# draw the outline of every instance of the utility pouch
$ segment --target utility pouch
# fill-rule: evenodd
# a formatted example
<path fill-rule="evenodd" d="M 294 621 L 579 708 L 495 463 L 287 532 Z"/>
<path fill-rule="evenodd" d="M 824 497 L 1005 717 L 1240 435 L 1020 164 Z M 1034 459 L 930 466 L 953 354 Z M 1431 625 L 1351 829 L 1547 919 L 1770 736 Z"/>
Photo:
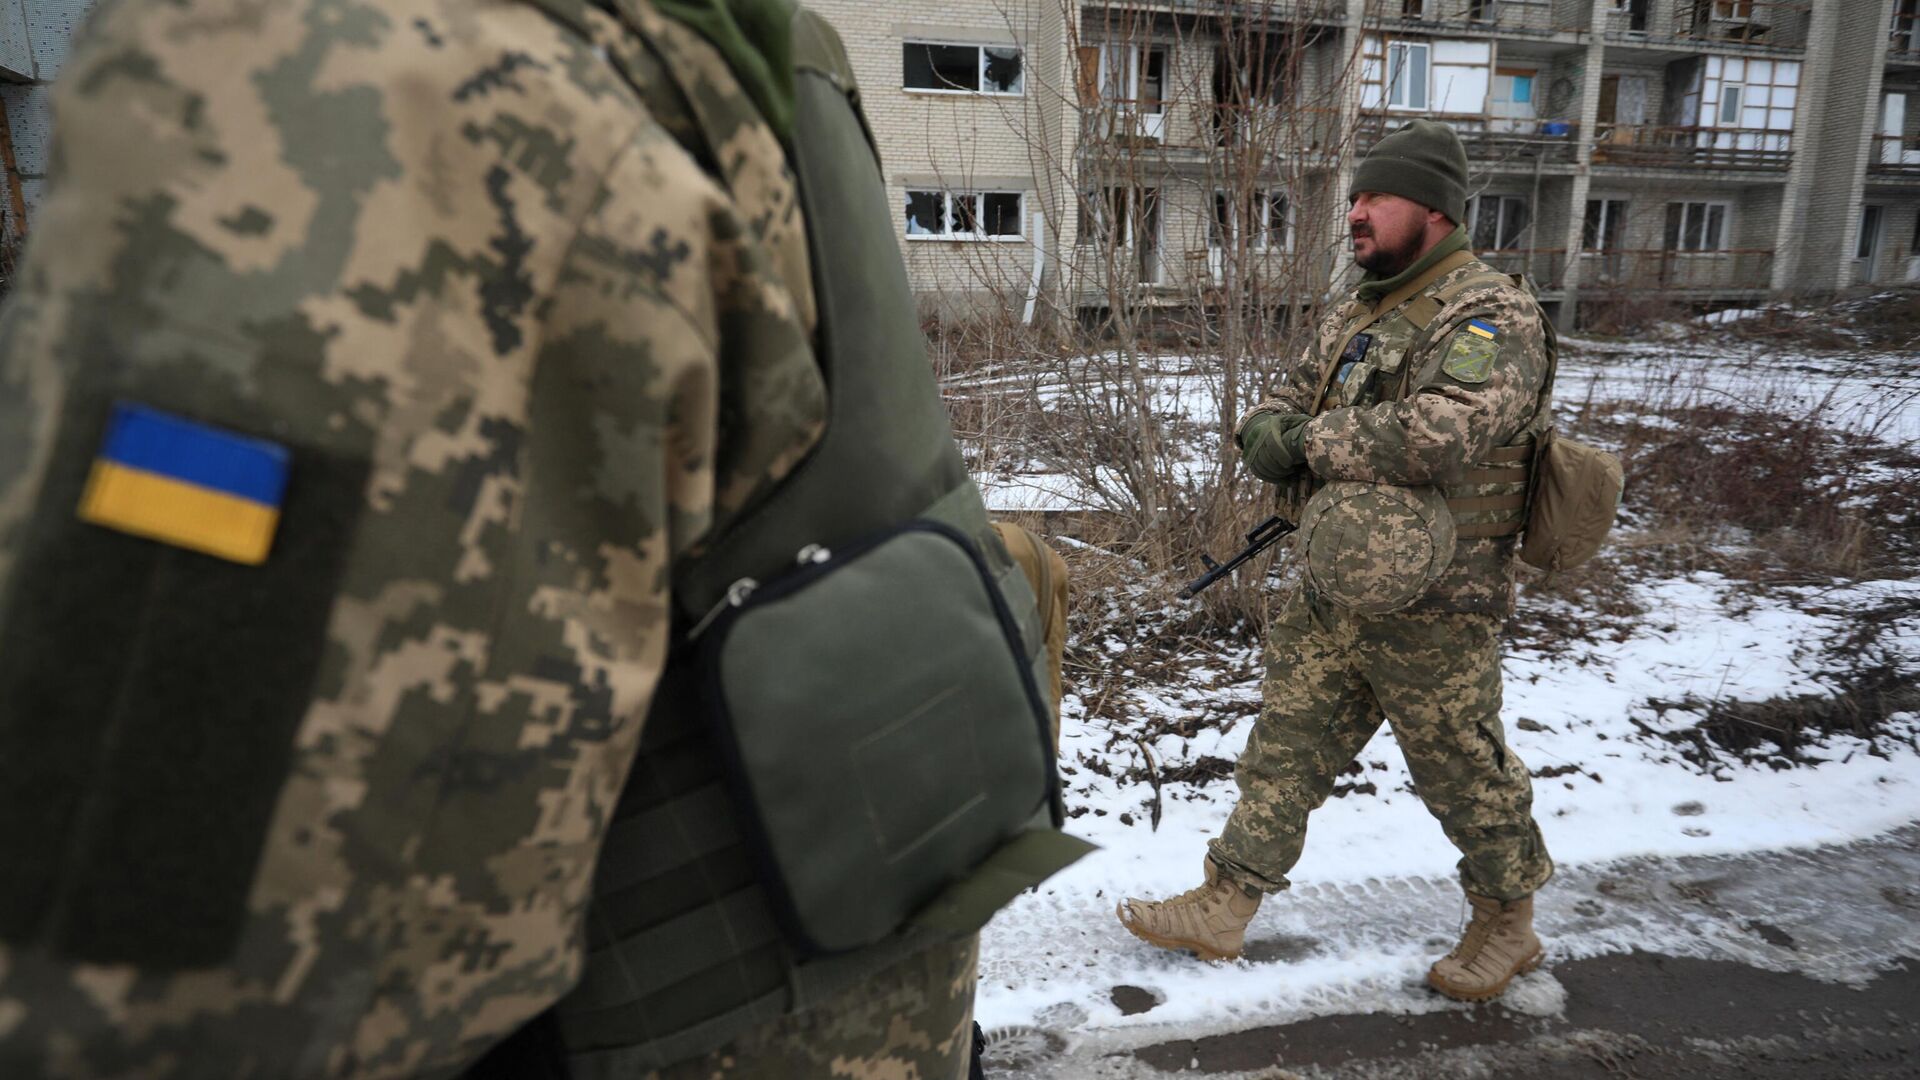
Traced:
<path fill-rule="evenodd" d="M 965 535 L 943 524 L 918 519 L 831 553 L 809 547 L 795 570 L 764 586 L 738 581 L 717 616 L 696 631 L 708 710 L 743 806 L 775 914 L 791 944 L 805 956 L 845 952 L 885 939 L 978 870 L 1007 881 L 1013 863 L 1014 893 L 1078 857 L 1083 845 L 1047 868 L 1031 866 L 1033 828 L 1049 814 L 1055 827 L 1063 818 L 1047 708 L 1015 621 L 982 554 Z M 984 905 L 980 923 L 1000 904 Z"/>

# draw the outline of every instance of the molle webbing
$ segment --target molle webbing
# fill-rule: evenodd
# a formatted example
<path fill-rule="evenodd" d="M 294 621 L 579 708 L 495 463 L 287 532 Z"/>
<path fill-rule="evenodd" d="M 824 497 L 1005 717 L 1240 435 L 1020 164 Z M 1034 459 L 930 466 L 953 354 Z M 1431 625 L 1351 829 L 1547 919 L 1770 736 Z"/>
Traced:
<path fill-rule="evenodd" d="M 1481 463 L 1469 469 L 1457 483 L 1447 486 L 1451 492 L 1473 491 L 1478 493 L 1449 496 L 1445 503 L 1456 518 L 1456 537 L 1470 539 L 1506 537 L 1518 534 L 1524 526 L 1535 443 L 1529 442 L 1496 448 L 1488 453 Z"/>
<path fill-rule="evenodd" d="M 1007 561 L 960 456 L 927 359 L 870 134 L 857 108 L 852 70 L 836 37 L 817 17 L 793 5 L 796 116 L 788 152 L 804 212 L 820 323 L 814 349 L 828 389 L 828 425 L 812 452 L 772 493 L 728 526 L 703 555 L 675 569 L 676 633 L 630 778 L 615 812 L 596 875 L 589 921 L 588 959 L 581 983 L 554 1011 L 575 1079 L 637 1075 L 716 1050 L 748 1030 L 851 989 L 937 940 L 928 931 L 911 929 L 850 953 L 801 961 L 778 931 L 739 801 L 730 791 L 685 630 L 741 577 L 771 582 L 793 567 L 796 552 L 808 543 L 836 549 L 859 537 L 917 518 L 939 520 L 970 536 L 995 562 Z M 699 92 L 704 73 L 687 70 L 680 54 L 649 41 L 665 72 L 679 84 L 700 131 L 715 145 L 749 119 L 732 114 L 724 97 Z M 1037 643 L 1036 614 L 1028 603 L 1021 631 Z M 1017 612 L 1024 595 L 1007 592 Z"/>

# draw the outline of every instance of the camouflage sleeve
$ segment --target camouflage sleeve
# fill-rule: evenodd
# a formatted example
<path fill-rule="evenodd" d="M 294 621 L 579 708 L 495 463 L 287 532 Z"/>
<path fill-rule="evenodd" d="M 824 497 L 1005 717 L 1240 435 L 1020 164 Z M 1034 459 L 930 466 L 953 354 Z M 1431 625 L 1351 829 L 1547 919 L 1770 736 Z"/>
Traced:
<path fill-rule="evenodd" d="M 1237 442 L 1249 421 L 1261 414 L 1311 413 L 1313 404 L 1312 397 L 1323 374 L 1323 358 L 1338 342 L 1342 331 L 1357 311 L 1356 305 L 1349 301 L 1329 311 L 1316 331 L 1315 339 L 1300 351 L 1283 372 L 1279 383 L 1270 397 L 1249 409 L 1240 417 L 1235 426 L 1234 437 Z"/>
<path fill-rule="evenodd" d="M 1435 345 L 1419 360 L 1409 394 L 1399 401 L 1329 410 L 1306 425 L 1305 443 L 1308 468 L 1320 478 L 1410 485 L 1452 482 L 1490 449 L 1511 440 L 1532 420 L 1547 367 L 1545 337 L 1537 306 L 1520 292 L 1508 289 L 1467 294 L 1447 313 Z"/>
<path fill-rule="evenodd" d="M 57 175 L 0 327 L 0 573 L 11 590 L 58 538 L 191 570 L 214 585 L 167 606 L 119 584 L 145 562 L 79 564 L 68 608 L 136 613 L 177 658 L 226 664 L 220 684 L 168 678 L 169 702 L 132 693 L 111 744 L 77 705 L 35 719 L 30 753 L 0 755 L 0 817 L 17 826 L 0 850 L 16 880 L 16 848 L 44 833 L 61 879 L 120 886 L 61 890 L 118 921 L 53 919 L 0 926 L 0 1075 L 423 1076 L 457 1068 L 573 985 L 592 871 L 665 661 L 672 562 L 783 475 L 817 437 L 825 399 L 796 301 L 756 236 L 761 213 L 715 182 L 617 80 L 603 49 L 527 4 L 249 5 L 152 0 L 105 5 L 57 90 Z M 75 523 L 72 511 L 111 401 L 123 398 L 286 448 L 291 461 L 284 516 L 265 567 L 225 567 Z M 86 754 L 111 749 L 72 783 L 102 806 L 100 836 L 66 836 L 64 819 L 24 814 L 53 749 Z M 52 653 L 41 668 L 133 680 L 110 646 Z M 0 629 L 33 641 L 35 607 L 0 597 Z M 265 578 L 297 548 L 327 565 L 327 576 Z M 283 640 L 311 659 L 310 669 L 246 663 Z M 200 833 L 229 820 L 261 824 L 229 845 Z M 150 874 L 152 837 L 180 861 Z M 171 880 L 170 909 L 135 903 Z M 111 930 L 82 941 L 67 926 Z"/>

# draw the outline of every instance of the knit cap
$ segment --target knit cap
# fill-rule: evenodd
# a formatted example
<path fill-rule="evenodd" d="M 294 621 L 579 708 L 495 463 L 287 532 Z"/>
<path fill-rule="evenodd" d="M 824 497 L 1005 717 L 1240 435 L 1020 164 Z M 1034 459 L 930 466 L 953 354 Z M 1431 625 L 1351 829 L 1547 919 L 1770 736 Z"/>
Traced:
<path fill-rule="evenodd" d="M 1467 157 L 1461 140 L 1449 125 L 1431 120 L 1415 120 L 1379 140 L 1356 169 L 1349 196 L 1369 191 L 1403 196 L 1442 213 L 1457 224 L 1466 222 Z"/>

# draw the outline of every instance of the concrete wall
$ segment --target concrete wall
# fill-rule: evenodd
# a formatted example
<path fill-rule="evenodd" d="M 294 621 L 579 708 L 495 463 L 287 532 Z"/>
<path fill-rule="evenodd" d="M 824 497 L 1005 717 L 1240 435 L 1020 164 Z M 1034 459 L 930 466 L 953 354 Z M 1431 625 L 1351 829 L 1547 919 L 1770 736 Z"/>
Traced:
<path fill-rule="evenodd" d="M 28 223 L 43 196 L 51 131 L 50 86 L 66 57 L 73 37 L 95 0 L 0 0 L 0 106 L 4 112 L 13 147 L 14 173 L 0 176 L 0 236 L 10 240 L 22 234 L 23 223 L 16 220 L 13 211 L 16 193 L 26 206 Z"/>

